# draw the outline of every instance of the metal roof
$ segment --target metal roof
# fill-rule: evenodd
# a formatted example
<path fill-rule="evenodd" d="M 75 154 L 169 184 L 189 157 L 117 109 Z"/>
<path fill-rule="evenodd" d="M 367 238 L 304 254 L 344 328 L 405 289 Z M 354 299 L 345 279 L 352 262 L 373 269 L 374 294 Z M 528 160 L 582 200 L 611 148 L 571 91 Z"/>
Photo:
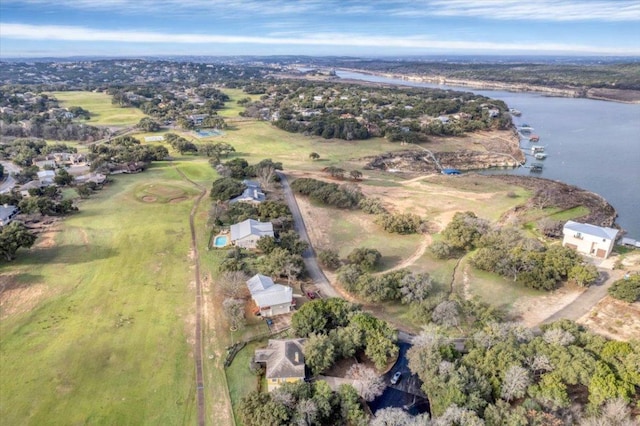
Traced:
<path fill-rule="evenodd" d="M 602 227 L 590 224 L 581 223 L 572 221 L 567 221 L 564 226 L 563 231 L 569 231 L 594 236 L 598 238 L 608 239 L 613 240 L 615 239 L 619 231 L 616 229 L 606 227 Z"/>
<path fill-rule="evenodd" d="M 234 241 L 244 238 L 250 235 L 255 235 L 260 237 L 265 236 L 274 236 L 273 225 L 269 222 L 260 222 L 252 219 L 248 219 L 244 221 L 230 226 L 230 232 L 231 240 Z"/>

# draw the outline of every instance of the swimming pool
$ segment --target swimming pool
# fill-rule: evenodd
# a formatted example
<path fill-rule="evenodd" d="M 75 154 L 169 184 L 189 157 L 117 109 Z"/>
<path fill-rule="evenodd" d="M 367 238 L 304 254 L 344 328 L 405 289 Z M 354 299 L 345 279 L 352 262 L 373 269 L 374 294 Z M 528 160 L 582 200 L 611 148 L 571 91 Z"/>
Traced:
<path fill-rule="evenodd" d="M 214 247 L 219 248 L 226 246 L 228 243 L 228 237 L 225 235 L 218 235 L 220 236 L 216 236 L 214 240 Z"/>

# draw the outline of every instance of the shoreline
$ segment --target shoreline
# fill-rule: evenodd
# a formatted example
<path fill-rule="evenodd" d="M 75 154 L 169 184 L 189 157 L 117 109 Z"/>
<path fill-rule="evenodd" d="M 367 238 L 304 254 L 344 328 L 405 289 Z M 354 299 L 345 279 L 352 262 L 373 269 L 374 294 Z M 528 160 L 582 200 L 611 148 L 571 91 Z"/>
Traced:
<path fill-rule="evenodd" d="M 640 104 L 640 91 L 635 91 L 615 89 L 582 88 L 576 87 L 557 88 L 546 86 L 534 85 L 523 83 L 514 83 L 448 78 L 443 76 L 389 73 L 347 68 L 337 68 L 340 70 L 348 72 L 355 72 L 368 75 L 401 80 L 411 82 L 453 86 L 479 90 L 502 90 L 517 93 L 525 93 L 529 92 L 542 94 L 555 97 L 561 97 L 578 98 L 630 104 Z M 624 99 L 624 94 L 631 95 L 630 99 Z M 339 78 L 346 81 L 350 79 L 345 79 Z"/>

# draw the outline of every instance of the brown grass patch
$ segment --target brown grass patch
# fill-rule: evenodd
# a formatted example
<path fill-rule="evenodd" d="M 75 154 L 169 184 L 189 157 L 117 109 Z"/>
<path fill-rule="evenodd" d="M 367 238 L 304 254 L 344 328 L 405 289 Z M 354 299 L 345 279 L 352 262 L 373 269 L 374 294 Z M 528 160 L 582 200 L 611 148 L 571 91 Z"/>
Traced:
<path fill-rule="evenodd" d="M 627 303 L 608 296 L 600 301 L 588 314 L 577 320 L 577 322 L 584 325 L 592 331 L 612 339 L 626 341 L 640 336 L 640 303 Z"/>
<path fill-rule="evenodd" d="M 22 313 L 27 312 L 34 308 L 47 293 L 48 286 L 41 284 L 35 284 L 27 285 L 20 283 L 15 274 L 10 275 L 4 275 L 0 276 L 0 319 L 4 319 L 10 316 Z"/>
<path fill-rule="evenodd" d="M 173 204 L 178 203 L 184 201 L 188 199 L 187 197 L 178 197 L 170 200 L 169 203 Z"/>

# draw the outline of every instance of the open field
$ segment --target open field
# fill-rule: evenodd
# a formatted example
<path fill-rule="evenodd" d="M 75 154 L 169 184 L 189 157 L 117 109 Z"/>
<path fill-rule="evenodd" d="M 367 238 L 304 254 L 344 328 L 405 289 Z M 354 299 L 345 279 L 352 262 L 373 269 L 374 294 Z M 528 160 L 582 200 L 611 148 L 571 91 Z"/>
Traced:
<path fill-rule="evenodd" d="M 137 124 L 146 115 L 136 108 L 122 108 L 111 104 L 111 96 L 107 94 L 81 91 L 69 91 L 67 92 L 51 92 L 50 94 L 60 101 L 61 107 L 79 106 L 87 110 L 91 113 L 91 119 L 85 122 L 92 125 L 115 126 L 125 126 Z"/>
<path fill-rule="evenodd" d="M 65 219 L 56 230 L 42 236 L 30 253 L 21 253 L 17 261 L 0 267 L 4 290 L 1 297 L 2 339 L 1 363 L 3 367 L 0 415 L 7 424 L 69 424 L 82 423 L 137 424 L 186 424 L 195 421 L 192 339 L 193 273 L 190 268 L 188 216 L 196 189 L 177 174 L 174 165 L 209 182 L 214 173 L 205 161 L 198 166 L 188 163 L 156 164 L 143 174 L 121 177 L 81 205 L 81 212 Z M 219 382 L 208 395 L 219 393 Z M 221 369 L 216 375 L 223 378 Z"/>

